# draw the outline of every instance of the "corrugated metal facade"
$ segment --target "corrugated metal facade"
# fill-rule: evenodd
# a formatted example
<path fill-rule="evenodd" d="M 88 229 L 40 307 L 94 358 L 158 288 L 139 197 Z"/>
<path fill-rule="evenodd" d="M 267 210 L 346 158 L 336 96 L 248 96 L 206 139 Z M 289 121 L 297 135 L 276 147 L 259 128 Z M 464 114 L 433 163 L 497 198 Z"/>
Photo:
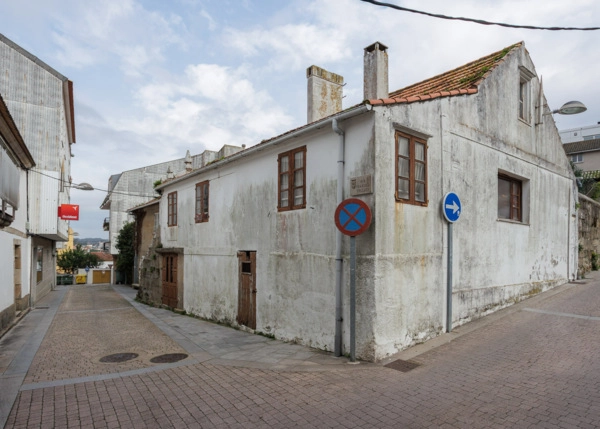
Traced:
<path fill-rule="evenodd" d="M 60 203 L 69 203 L 69 194 L 63 191 L 59 197 L 60 180 L 69 180 L 71 158 L 69 129 L 72 112 L 68 79 L 0 34 L 0 92 L 36 164 L 29 174 L 30 232 L 54 240 L 64 240 L 68 237 L 66 221 L 59 221 L 57 212 Z"/>

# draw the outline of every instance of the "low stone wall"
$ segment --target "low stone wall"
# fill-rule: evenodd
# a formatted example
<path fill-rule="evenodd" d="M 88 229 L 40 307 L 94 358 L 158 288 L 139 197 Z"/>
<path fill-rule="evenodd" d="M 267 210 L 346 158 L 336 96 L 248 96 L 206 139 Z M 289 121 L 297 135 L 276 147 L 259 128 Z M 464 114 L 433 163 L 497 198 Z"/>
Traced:
<path fill-rule="evenodd" d="M 600 269 L 600 203 L 589 198 L 583 195 L 579 195 L 578 218 L 578 233 L 579 243 L 578 266 L 578 272 L 580 277 L 593 270 Z"/>

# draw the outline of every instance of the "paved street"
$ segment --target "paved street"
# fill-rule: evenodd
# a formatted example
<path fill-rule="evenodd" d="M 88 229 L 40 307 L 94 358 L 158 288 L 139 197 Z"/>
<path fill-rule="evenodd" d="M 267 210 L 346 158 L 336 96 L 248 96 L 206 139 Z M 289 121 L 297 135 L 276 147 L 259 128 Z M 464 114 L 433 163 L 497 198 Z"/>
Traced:
<path fill-rule="evenodd" d="M 461 327 L 424 344 L 405 351 L 379 364 L 349 364 L 347 360 L 297 345 L 284 343 L 134 302 L 135 290 L 121 286 L 63 286 L 52 292 L 0 341 L 0 427 L 13 428 L 250 428 L 393 428 L 600 428 L 600 280 L 590 279 L 568 284 Z"/>

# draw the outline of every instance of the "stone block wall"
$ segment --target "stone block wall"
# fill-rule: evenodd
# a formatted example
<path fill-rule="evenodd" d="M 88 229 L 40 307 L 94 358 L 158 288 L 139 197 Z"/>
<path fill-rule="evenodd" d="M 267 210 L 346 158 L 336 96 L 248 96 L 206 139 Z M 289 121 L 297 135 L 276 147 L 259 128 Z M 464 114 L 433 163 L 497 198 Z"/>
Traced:
<path fill-rule="evenodd" d="M 580 194 L 578 199 L 579 203 L 578 210 L 578 230 L 579 244 L 578 267 L 578 273 L 580 277 L 593 270 L 593 262 L 598 265 L 596 269 L 600 268 L 600 203 Z"/>

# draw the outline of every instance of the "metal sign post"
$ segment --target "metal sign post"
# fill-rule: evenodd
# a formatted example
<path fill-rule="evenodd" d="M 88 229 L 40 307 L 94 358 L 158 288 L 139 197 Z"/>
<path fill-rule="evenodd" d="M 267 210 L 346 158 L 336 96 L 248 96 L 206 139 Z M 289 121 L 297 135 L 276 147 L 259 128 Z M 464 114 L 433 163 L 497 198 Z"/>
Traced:
<path fill-rule="evenodd" d="M 444 216 L 448 222 L 448 255 L 447 262 L 447 307 L 446 328 L 446 332 L 451 332 L 452 328 L 452 283 L 453 251 L 453 244 L 452 225 L 459 219 L 462 209 L 462 205 L 459 198 L 455 193 L 449 192 L 444 197 L 442 203 L 442 208 Z"/>
<path fill-rule="evenodd" d="M 361 200 L 354 198 L 343 200 L 338 206 L 335 213 L 335 223 L 337 228 L 344 234 L 350 236 L 350 362 L 356 362 L 355 341 L 356 307 L 356 250 L 355 237 L 367 230 L 370 224 L 372 215 L 369 206 Z"/>

